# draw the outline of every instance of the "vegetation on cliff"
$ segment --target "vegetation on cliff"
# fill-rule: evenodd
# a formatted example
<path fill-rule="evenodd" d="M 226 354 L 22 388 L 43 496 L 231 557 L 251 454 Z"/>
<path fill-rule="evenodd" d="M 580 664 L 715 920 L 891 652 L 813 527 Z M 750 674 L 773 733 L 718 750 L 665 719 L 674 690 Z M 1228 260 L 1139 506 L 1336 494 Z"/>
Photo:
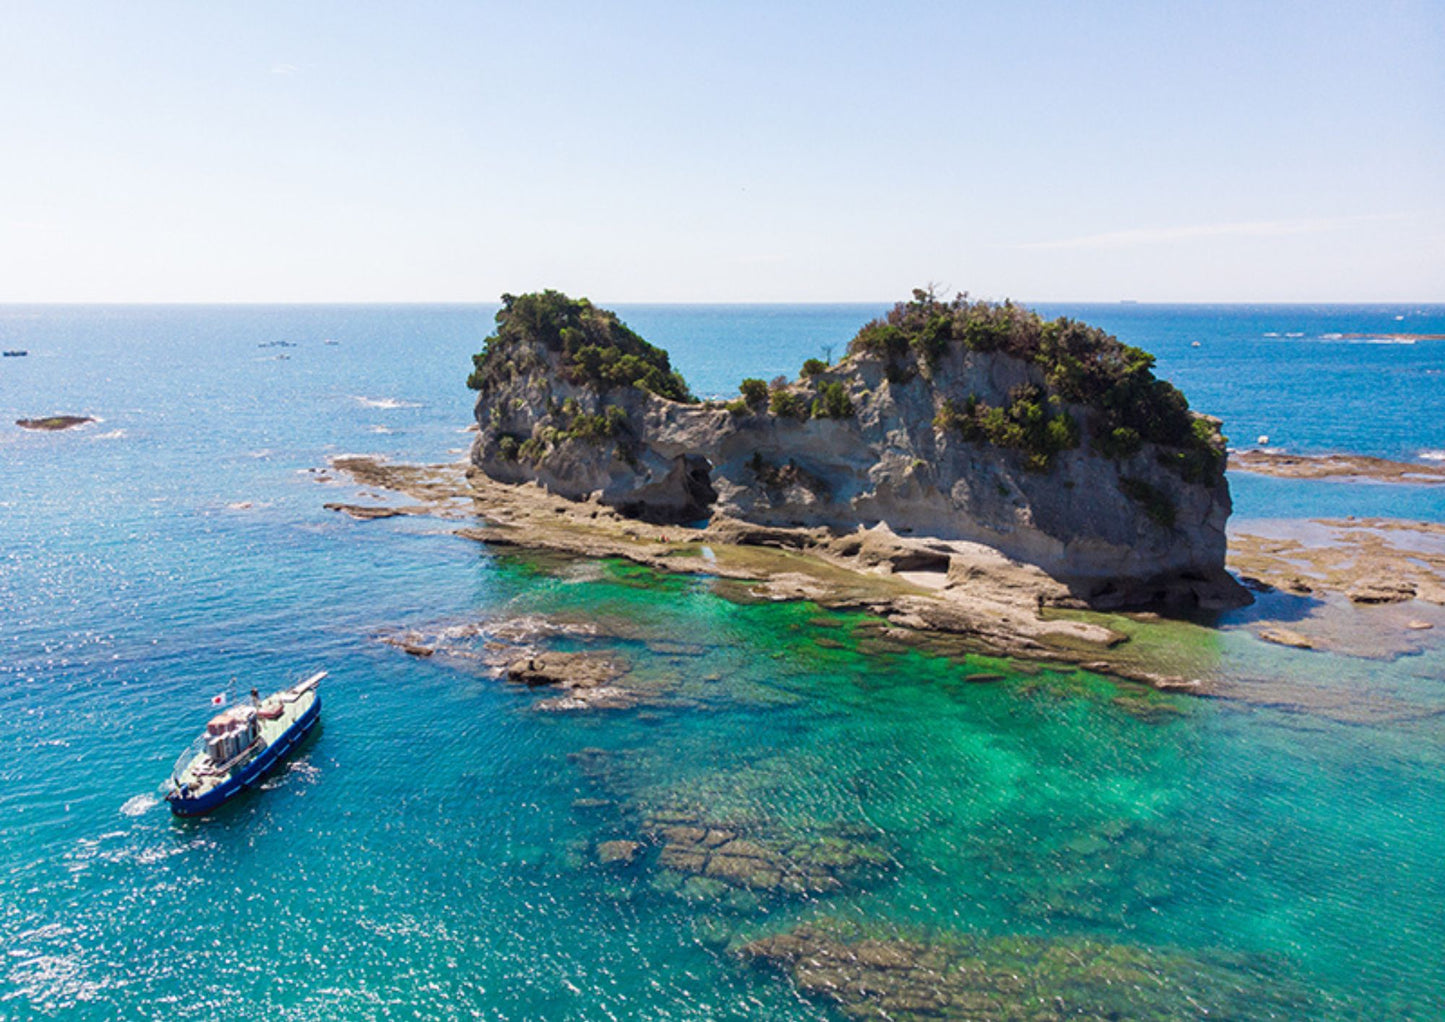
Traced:
<path fill-rule="evenodd" d="M 969 442 L 987 442 L 997 446 L 1022 450 L 1025 454 L 1025 464 L 1032 471 L 1046 471 L 1057 453 L 1080 446 L 1079 426 L 1074 417 L 1059 407 L 1062 403 L 1057 397 L 1047 398 L 1040 387 L 1023 385 L 1010 391 L 1010 404 L 1006 407 L 989 406 L 972 394 L 961 406 L 951 398 L 945 398 L 933 422 L 937 428 L 953 431 Z"/>
<path fill-rule="evenodd" d="M 601 390 L 625 386 L 637 387 L 673 401 L 694 401 L 681 375 L 672 369 L 667 353 L 643 340 L 610 311 L 598 308 L 586 299 L 571 299 L 565 294 L 551 289 L 518 296 L 503 294 L 503 307 L 496 315 L 497 331 L 486 339 L 482 352 L 473 356 L 474 369 L 467 380 L 469 388 L 482 391 L 490 378 L 508 379 L 534 368 L 525 351 L 534 344 L 561 355 L 563 373 L 571 383 L 590 384 Z"/>
<path fill-rule="evenodd" d="M 983 353 L 998 352 L 1040 367 L 1047 382 L 1047 392 L 997 410 L 976 403 L 972 411 L 951 407 L 941 412 L 939 426 L 959 428 L 965 436 L 1027 451 L 1033 467 L 1045 467 L 1055 452 L 1078 444 L 1077 426 L 1071 428 L 1057 410 L 1063 403 L 1086 406 L 1091 412 L 1089 430 L 1095 448 L 1108 457 L 1121 458 L 1136 454 L 1146 442 L 1175 449 L 1161 458 L 1186 481 L 1203 482 L 1218 478 L 1224 467 L 1223 441 L 1209 421 L 1192 416 L 1186 398 L 1171 384 L 1153 376 L 1154 356 L 1121 342 L 1103 330 L 1063 317 L 1050 321 L 1012 302 L 970 301 L 965 293 L 943 302 L 930 290 L 914 289 L 912 301 L 898 303 L 885 317 L 868 323 L 849 344 L 849 352 L 887 359 L 891 379 L 907 379 L 914 371 L 930 372 L 955 345 Z"/>

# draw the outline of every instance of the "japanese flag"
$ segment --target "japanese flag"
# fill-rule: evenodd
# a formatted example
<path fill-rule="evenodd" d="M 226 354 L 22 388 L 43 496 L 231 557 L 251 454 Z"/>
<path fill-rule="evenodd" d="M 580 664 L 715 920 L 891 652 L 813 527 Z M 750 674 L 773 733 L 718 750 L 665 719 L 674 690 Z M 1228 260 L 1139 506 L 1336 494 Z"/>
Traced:
<path fill-rule="evenodd" d="M 213 706 L 220 706 L 225 704 L 226 700 L 226 693 L 221 693 L 212 697 L 211 702 Z"/>

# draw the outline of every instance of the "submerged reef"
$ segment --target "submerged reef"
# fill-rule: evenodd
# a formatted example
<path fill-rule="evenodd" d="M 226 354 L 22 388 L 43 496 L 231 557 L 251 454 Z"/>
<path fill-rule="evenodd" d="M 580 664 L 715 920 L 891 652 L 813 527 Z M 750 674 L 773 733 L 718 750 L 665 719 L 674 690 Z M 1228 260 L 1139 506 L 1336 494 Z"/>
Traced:
<path fill-rule="evenodd" d="M 945 544 L 894 568 L 950 570 L 959 542 L 988 548 L 1064 583 L 1074 599 L 1096 605 L 1175 603 L 1216 607 L 1249 600 L 1224 571 L 1225 525 L 1231 508 L 1218 420 L 1192 413 L 1182 393 L 1152 374 L 1153 357 L 1089 326 L 1065 318 L 1047 322 L 1017 305 L 939 299 L 925 290 L 861 329 L 837 364 L 809 360 L 796 380 L 743 380 L 737 400 L 698 402 L 662 351 L 586 300 L 549 292 L 504 297 L 495 332 L 475 359 L 469 385 L 478 392 L 472 463 L 492 480 L 535 483 L 574 502 L 594 499 L 629 518 L 660 524 L 733 521 L 744 529 L 780 530 L 771 540 L 787 544 L 786 530 L 822 530 L 835 539 L 883 527 L 898 536 L 927 537 Z"/>
<path fill-rule="evenodd" d="M 907 1020 L 967 1019 L 976 1022 L 1054 1022 L 1065 1019 L 1171 1020 L 1212 1017 L 1235 1019 L 1319 1017 L 1311 999 L 1263 960 L 1243 961 L 1237 955 L 1216 963 L 1181 953 L 1084 938 L 1060 939 L 942 935 L 928 941 L 866 935 L 855 926 L 824 922 L 748 942 L 735 950 L 740 959 L 786 972 L 803 995 L 833 1003 L 849 1018 Z"/>

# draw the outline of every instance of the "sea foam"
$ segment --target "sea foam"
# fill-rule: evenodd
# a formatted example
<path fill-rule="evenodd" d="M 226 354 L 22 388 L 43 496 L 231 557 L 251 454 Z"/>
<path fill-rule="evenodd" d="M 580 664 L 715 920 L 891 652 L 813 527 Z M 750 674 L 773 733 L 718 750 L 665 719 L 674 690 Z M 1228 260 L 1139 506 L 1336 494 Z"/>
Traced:
<path fill-rule="evenodd" d="M 412 408 L 421 407 L 417 403 L 409 402 L 394 398 L 385 398 L 375 399 L 357 395 L 353 395 L 354 400 L 367 407 L 389 410 L 403 408 Z"/>

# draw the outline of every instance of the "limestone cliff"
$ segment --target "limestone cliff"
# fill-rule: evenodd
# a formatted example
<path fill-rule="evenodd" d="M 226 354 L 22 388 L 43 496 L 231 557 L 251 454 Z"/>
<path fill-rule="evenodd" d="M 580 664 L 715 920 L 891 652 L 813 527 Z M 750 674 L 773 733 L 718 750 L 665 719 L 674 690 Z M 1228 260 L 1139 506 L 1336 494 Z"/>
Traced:
<path fill-rule="evenodd" d="M 861 331 L 838 364 L 810 361 L 795 382 L 744 381 L 742 398 L 728 403 L 694 401 L 666 357 L 602 309 L 549 292 L 505 299 L 470 383 L 478 392 L 473 463 L 497 480 L 532 481 L 570 499 L 596 498 L 630 516 L 669 524 L 725 516 L 768 527 L 826 527 L 841 534 L 884 524 L 897 535 L 978 542 L 1048 572 L 1086 599 L 1116 603 L 1180 597 L 1214 600 L 1233 587 L 1223 569 L 1229 500 L 1218 421 L 1190 413 L 1181 394 L 1152 375 L 1152 358 L 1092 328 L 1063 319 L 1047 323 L 1017 306 L 939 300 L 924 291 Z"/>

